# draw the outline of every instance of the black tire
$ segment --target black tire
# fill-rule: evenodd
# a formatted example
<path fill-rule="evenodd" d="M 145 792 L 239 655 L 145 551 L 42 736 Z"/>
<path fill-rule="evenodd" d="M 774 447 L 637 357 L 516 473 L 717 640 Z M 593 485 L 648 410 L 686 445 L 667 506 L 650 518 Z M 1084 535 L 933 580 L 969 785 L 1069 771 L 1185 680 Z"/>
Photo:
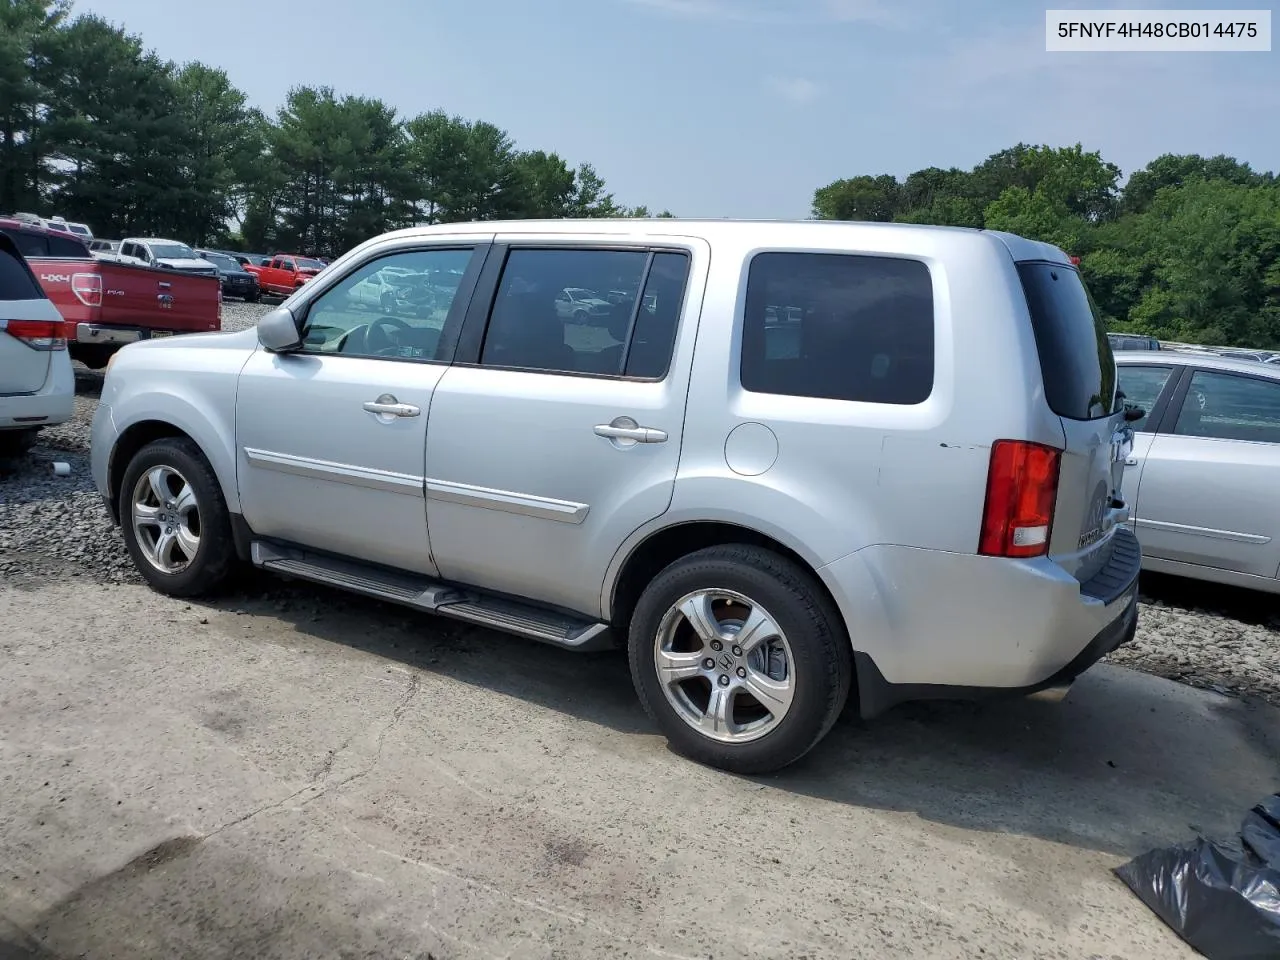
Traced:
<path fill-rule="evenodd" d="M 146 445 L 133 457 L 125 471 L 117 497 L 122 533 L 129 553 L 138 572 L 157 591 L 175 597 L 194 597 L 213 593 L 225 582 L 237 559 L 227 506 L 215 473 L 199 447 L 188 438 L 165 438 Z M 199 544 L 189 564 L 179 572 L 170 574 L 159 569 L 145 556 L 133 524 L 132 497 L 139 480 L 148 471 L 157 466 L 167 466 L 177 471 L 190 485 L 195 496 L 199 520 Z"/>
<path fill-rule="evenodd" d="M 246 302 L 253 303 L 258 303 L 261 299 L 261 295 L 260 291 L 254 291 L 245 297 Z"/>
<path fill-rule="evenodd" d="M 26 456 L 34 445 L 38 436 L 39 428 L 25 428 L 13 430 L 0 430 L 0 458 L 15 459 Z"/>
<path fill-rule="evenodd" d="M 851 645 L 839 614 L 808 572 L 773 551 L 747 545 L 731 544 L 698 550 L 669 565 L 650 582 L 637 603 L 628 632 L 628 652 L 633 682 L 642 703 L 676 751 L 700 763 L 739 774 L 760 774 L 776 771 L 798 760 L 818 743 L 839 717 L 849 696 L 853 674 Z M 702 589 L 736 591 L 766 608 L 786 636 L 792 655 L 790 674 L 795 687 L 790 707 L 774 728 L 757 739 L 741 743 L 725 743 L 701 734 L 683 719 L 664 694 L 654 663 L 654 650 L 664 615 L 683 596 Z"/>

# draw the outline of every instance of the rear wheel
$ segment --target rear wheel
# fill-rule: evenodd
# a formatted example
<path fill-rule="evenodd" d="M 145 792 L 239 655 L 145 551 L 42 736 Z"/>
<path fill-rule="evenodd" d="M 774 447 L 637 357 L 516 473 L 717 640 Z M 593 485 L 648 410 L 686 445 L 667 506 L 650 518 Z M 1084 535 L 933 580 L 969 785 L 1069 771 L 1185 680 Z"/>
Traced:
<path fill-rule="evenodd" d="M 125 472 L 118 495 L 122 531 L 128 551 L 139 573 L 158 591 L 174 596 L 187 597 L 210 593 L 224 582 L 236 558 L 229 515 L 217 478 L 203 453 L 187 438 L 167 438 L 150 443 L 135 455 Z"/>
<path fill-rule="evenodd" d="M 850 645 L 838 615 L 807 572 L 772 551 L 744 545 L 726 545 L 700 550 L 671 564 L 650 583 L 639 600 L 630 627 L 628 645 L 632 677 L 640 699 L 676 750 L 699 762 L 745 775 L 778 770 L 803 756 L 828 732 L 846 702 L 853 677 Z"/>

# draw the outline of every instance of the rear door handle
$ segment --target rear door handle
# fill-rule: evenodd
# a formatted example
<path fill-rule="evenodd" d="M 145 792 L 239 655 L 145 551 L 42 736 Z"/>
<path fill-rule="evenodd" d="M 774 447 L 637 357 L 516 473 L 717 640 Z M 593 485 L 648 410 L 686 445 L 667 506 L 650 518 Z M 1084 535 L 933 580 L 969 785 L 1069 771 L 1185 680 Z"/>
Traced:
<path fill-rule="evenodd" d="M 638 426 L 629 418 L 618 418 L 609 424 L 599 424 L 594 427 L 594 433 L 598 436 L 614 440 L 629 441 L 637 443 L 659 443 L 664 442 L 669 438 L 666 432 L 655 428 Z"/>
<path fill-rule="evenodd" d="M 375 401 L 368 401 L 363 403 L 363 410 L 383 417 L 397 417 L 406 418 L 419 416 L 421 412 L 419 406 L 398 402 L 394 396 L 385 393 Z"/>

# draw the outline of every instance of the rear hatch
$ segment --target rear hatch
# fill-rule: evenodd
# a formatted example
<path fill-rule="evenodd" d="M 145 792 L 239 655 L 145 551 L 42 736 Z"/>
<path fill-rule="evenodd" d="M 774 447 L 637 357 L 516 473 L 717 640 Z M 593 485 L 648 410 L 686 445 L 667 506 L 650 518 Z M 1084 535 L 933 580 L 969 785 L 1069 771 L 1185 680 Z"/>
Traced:
<path fill-rule="evenodd" d="M 1033 261 L 1016 264 L 1028 305 L 1041 367 L 1045 400 L 1060 421 L 1065 439 L 1048 553 L 1081 581 L 1091 578 L 1110 558 L 1117 523 L 1125 516 L 1120 508 L 1122 477 L 1132 435 L 1117 394 L 1116 366 L 1104 323 L 1076 268 L 1067 264 Z"/>
<path fill-rule="evenodd" d="M 51 351 L 63 340 L 62 319 L 57 310 L 44 294 L 35 277 L 9 238 L 0 235 L 0 395 L 32 394 L 42 389 L 48 377 L 51 361 Z"/>

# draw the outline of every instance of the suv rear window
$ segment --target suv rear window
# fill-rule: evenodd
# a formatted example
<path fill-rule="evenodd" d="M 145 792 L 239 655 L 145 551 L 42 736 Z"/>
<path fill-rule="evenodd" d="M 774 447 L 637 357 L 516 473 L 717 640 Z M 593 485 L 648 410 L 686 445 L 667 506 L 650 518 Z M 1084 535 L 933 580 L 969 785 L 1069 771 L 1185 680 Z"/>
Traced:
<path fill-rule="evenodd" d="M 1116 409 L 1116 366 L 1110 342 L 1100 315 L 1077 270 L 1069 266 L 1040 262 L 1021 262 L 1017 267 L 1031 317 L 1048 405 L 1056 415 L 1073 420 L 1093 420 L 1111 415 Z"/>
<path fill-rule="evenodd" d="M 27 266 L 20 257 L 16 247 L 8 235 L 0 235 L 0 301 L 43 299 L 45 295 Z"/>
<path fill-rule="evenodd" d="M 751 261 L 747 284 L 741 367 L 741 386 L 751 392 L 909 406 L 923 402 L 932 393 L 934 377 L 934 306 L 929 267 L 917 260 L 859 255 L 770 252 L 758 254 Z"/>

